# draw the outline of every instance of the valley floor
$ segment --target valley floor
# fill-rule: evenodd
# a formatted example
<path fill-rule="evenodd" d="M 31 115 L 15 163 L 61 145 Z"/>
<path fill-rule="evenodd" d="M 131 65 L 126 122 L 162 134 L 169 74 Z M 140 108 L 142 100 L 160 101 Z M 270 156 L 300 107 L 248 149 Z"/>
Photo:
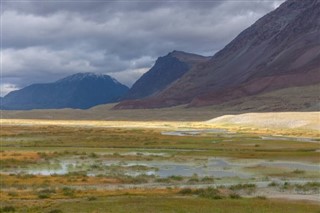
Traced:
<path fill-rule="evenodd" d="M 1 143 L 0 162 L 1 198 L 1 212 L 161 212 L 236 212 L 274 212 L 320 212 L 320 139 L 318 134 L 319 112 L 303 112 L 297 113 L 249 114 L 226 116 L 203 122 L 172 122 L 100 121 L 44 120 L 23 120 L 1 119 Z"/>

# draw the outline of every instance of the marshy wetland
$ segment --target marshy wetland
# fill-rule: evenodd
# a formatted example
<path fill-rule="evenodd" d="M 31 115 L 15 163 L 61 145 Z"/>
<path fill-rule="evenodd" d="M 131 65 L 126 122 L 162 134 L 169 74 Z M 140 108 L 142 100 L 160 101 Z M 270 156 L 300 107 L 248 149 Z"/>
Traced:
<path fill-rule="evenodd" d="M 253 133 L 220 128 L 216 128 L 190 123 L 175 125 L 171 123 L 139 123 L 96 125 L 87 125 L 57 121 L 48 123 L 34 121 L 14 122 L 3 121 L 1 128 L 1 150 L 0 154 L 1 168 L 0 172 L 1 182 L 1 212 L 152 212 L 234 212 L 234 207 L 239 212 L 319 212 L 320 166 L 319 138 L 309 134 L 296 136 L 292 135 L 275 136 L 266 132 Z"/>

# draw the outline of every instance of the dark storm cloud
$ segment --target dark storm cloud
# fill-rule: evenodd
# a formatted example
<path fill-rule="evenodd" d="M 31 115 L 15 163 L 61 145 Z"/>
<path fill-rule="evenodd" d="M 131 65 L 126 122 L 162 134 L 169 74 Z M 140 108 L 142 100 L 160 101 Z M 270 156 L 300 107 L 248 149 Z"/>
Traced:
<path fill-rule="evenodd" d="M 3 1 L 1 14 L 2 24 L 2 83 L 3 93 L 15 88 L 38 82 L 49 82 L 76 72 L 95 72 L 109 74 L 119 79 L 119 81 L 130 85 L 152 65 L 157 57 L 164 55 L 173 50 L 180 50 L 207 55 L 212 55 L 226 44 L 245 28 L 280 4 L 283 0 L 239 1 L 158 1 L 144 0 L 122 1 L 48 1 Z"/>

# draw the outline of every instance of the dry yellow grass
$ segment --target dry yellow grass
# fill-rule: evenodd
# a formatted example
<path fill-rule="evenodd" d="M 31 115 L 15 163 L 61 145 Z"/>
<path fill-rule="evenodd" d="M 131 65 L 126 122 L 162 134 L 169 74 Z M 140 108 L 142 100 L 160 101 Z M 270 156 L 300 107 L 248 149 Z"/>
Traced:
<path fill-rule="evenodd" d="M 87 120 L 46 120 L 24 119 L 0 119 L 0 125 L 12 126 L 19 125 L 46 126 L 53 126 L 57 125 L 60 126 L 79 127 L 102 128 L 130 128 L 147 129 L 145 128 L 164 130 L 193 129 L 202 129 L 221 128 L 236 132 L 240 132 L 256 134 L 263 134 L 282 135 L 302 137 L 319 137 L 320 123 L 320 112 L 279 112 L 275 113 L 252 113 L 236 115 L 227 115 L 203 122 L 181 121 L 109 121 Z"/>
<path fill-rule="evenodd" d="M 15 152 L 17 151 L 7 151 L 5 152 L 1 152 L 0 155 L 0 160 L 10 159 L 21 160 L 36 160 L 40 159 L 40 157 L 38 153 L 33 151 Z"/>
<path fill-rule="evenodd" d="M 320 123 L 320 112 L 278 112 L 276 113 L 251 113 L 236 115 L 227 115 L 212 119 L 213 120 L 206 121 L 214 126 L 223 127 L 239 131 L 255 133 L 262 133 L 282 135 L 297 136 L 319 137 Z"/>
<path fill-rule="evenodd" d="M 316 130 L 320 130 L 320 112 L 279 112 L 275 113 L 249 113 L 237 115 L 227 115 L 216 118 L 209 121 L 207 123 L 218 124 L 229 124 L 244 126 L 242 125 L 262 128 L 295 129 Z"/>

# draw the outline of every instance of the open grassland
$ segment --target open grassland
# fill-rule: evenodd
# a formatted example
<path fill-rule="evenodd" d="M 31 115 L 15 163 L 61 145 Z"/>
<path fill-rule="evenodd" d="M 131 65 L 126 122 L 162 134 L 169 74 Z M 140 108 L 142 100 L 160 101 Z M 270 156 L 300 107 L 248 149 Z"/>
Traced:
<path fill-rule="evenodd" d="M 320 161 L 319 142 L 316 131 L 308 126 L 300 129 L 292 128 L 276 128 L 237 126 L 233 124 L 202 122 L 153 122 L 69 121 L 29 120 L 5 120 L 1 121 L 0 136 L 1 140 L 0 161 L 1 205 L 0 212 L 49 212 L 53 213 L 66 212 L 210 212 L 320 212 L 320 206 L 318 201 L 320 186 L 320 175 L 318 167 Z M 274 136 L 282 133 L 282 137 Z"/>
<path fill-rule="evenodd" d="M 0 124 L 3 126 L 14 126 L 18 125 L 22 126 L 26 126 L 30 125 L 35 126 L 63 126 L 76 127 L 101 128 L 150 129 L 155 129 L 172 131 L 182 129 L 225 129 L 232 132 L 245 133 L 256 135 L 279 135 L 301 137 L 308 137 L 319 138 L 320 122 L 320 112 L 280 112 L 276 113 L 252 113 L 236 115 L 227 115 L 215 118 L 211 120 L 199 122 L 189 121 L 109 121 L 87 120 L 45 120 L 23 119 L 1 119 Z"/>
<path fill-rule="evenodd" d="M 155 194 L 151 194 L 147 196 L 143 195 L 120 195 L 116 196 L 88 197 L 79 199 L 57 200 L 52 200 L 49 202 L 45 200 L 36 201 L 32 200 L 26 202 L 22 205 L 14 208 L 19 212 L 30 212 L 37 213 L 50 212 L 54 213 L 63 212 L 74 213 L 81 212 L 86 213 L 101 212 L 110 213 L 108 212 L 121 213 L 159 212 L 200 213 L 211 212 L 232 213 L 236 212 L 241 213 L 258 213 L 262 212 L 269 213 L 297 213 L 306 212 L 315 213 L 319 212 L 319 205 L 312 203 L 299 201 L 276 200 L 257 198 L 253 198 L 233 199 L 229 198 L 225 199 L 220 199 L 200 198 L 192 196 L 183 196 L 168 194 L 163 195 Z M 8 203 L 6 207 L 10 207 L 10 203 Z"/>
<path fill-rule="evenodd" d="M 218 156 L 239 158 L 284 159 L 294 159 L 303 161 L 320 162 L 318 148 L 319 150 L 319 142 L 302 142 L 293 140 L 270 139 L 262 140 L 260 136 L 255 135 L 245 134 L 233 135 L 231 139 L 222 133 L 215 133 L 214 135 L 182 136 L 162 135 L 160 129 L 147 129 L 139 128 L 135 129 L 129 124 L 130 128 L 91 128 L 80 126 L 58 126 L 57 123 L 48 126 L 37 125 L 21 125 L 16 126 L 8 125 L 3 125 L 1 129 L 1 149 L 4 151 L 28 151 L 23 158 L 17 153 L 1 153 L 0 158 L 3 161 L 11 155 L 9 159 L 22 160 L 33 158 L 37 155 L 31 152 L 48 151 L 52 152 L 56 151 L 97 152 L 105 152 L 111 149 L 116 149 L 137 150 L 141 149 L 160 150 L 167 149 L 173 154 L 182 158 L 187 158 L 191 155 L 206 156 Z M 164 124 L 163 129 L 171 128 L 171 126 Z M 178 151 L 183 149 L 183 152 Z M 48 154 L 48 157 L 53 154 Z"/>

